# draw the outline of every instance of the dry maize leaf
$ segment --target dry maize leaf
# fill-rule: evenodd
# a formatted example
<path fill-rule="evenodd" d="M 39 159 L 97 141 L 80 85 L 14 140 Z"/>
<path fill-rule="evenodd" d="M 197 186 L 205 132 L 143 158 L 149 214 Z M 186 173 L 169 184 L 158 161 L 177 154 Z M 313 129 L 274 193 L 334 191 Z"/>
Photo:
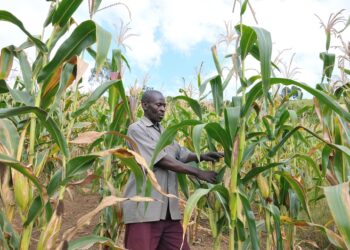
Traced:
<path fill-rule="evenodd" d="M 89 64 L 79 57 L 77 57 L 77 64 L 76 62 L 77 67 L 77 71 L 75 81 L 77 84 L 80 81 L 83 75 L 86 71 L 88 68 Z"/>
<path fill-rule="evenodd" d="M 2 204 L 4 204 L 6 216 L 9 221 L 11 221 L 13 217 L 15 206 L 15 200 L 14 196 L 13 189 L 10 185 L 10 173 L 9 168 L 4 165 L 4 164 L 0 162 L 0 197 L 2 201 Z"/>
<path fill-rule="evenodd" d="M 105 134 L 106 134 L 106 132 L 88 131 L 89 132 L 85 132 L 78 135 L 78 137 L 71 141 L 70 142 L 70 143 L 77 144 L 90 144 Z"/>
<path fill-rule="evenodd" d="M 73 56 L 70 60 L 66 61 L 69 63 L 75 65 L 75 74 L 71 74 L 67 83 L 65 87 L 66 88 L 67 88 L 72 84 L 75 79 L 78 81 L 80 80 L 83 74 L 86 71 L 88 64 L 76 56 Z M 43 99 L 47 95 L 54 89 L 58 86 L 60 79 L 63 66 L 63 64 L 62 63 L 48 80 L 47 82 L 44 82 L 42 92 L 42 97 Z"/>
<path fill-rule="evenodd" d="M 78 137 L 71 141 L 70 142 L 70 143 L 77 144 L 90 144 L 102 136 L 106 134 L 109 134 L 117 136 L 122 138 L 126 140 L 133 149 L 137 152 L 139 152 L 138 149 L 137 144 L 129 137 L 117 131 L 104 131 L 100 132 L 94 131 L 88 131 L 78 135 Z M 106 153 L 109 154 L 111 153 Z"/>

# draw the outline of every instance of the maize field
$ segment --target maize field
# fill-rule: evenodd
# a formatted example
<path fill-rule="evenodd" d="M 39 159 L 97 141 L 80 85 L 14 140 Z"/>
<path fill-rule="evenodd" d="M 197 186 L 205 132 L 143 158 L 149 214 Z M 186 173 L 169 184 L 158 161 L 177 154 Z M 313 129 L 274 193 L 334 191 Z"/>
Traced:
<path fill-rule="evenodd" d="M 0 62 L 0 239 L 1 249 L 83 249 L 94 246 L 104 249 L 124 249 L 120 241 L 124 226 L 122 222 L 121 209 L 123 189 L 131 172 L 135 175 L 138 185 L 144 183 L 162 193 L 152 171 L 154 161 L 159 152 L 175 139 L 198 155 L 205 151 L 224 152 L 224 158 L 215 164 L 199 162 L 198 167 L 219 172 L 217 184 L 209 184 L 178 173 L 178 182 L 181 190 L 179 199 L 183 207 L 183 220 L 184 238 L 195 233 L 199 223 L 204 220 L 212 238 L 212 249 L 332 249 L 350 249 L 350 41 L 342 41 L 344 47 L 338 48 L 335 53 L 329 51 L 335 39 L 339 39 L 350 23 L 342 11 L 331 15 L 327 23 L 322 23 L 325 33 L 324 48 L 319 54 L 324 67 L 320 69 L 321 80 L 315 85 L 294 80 L 293 68 L 285 69 L 278 58 L 272 58 L 273 46 L 270 32 L 262 27 L 244 25 L 244 17 L 255 1 L 235 1 L 235 12 L 241 19 L 230 31 L 235 34 L 234 48 L 222 58 L 215 45 L 210 49 L 216 70 L 215 75 L 206 80 L 198 71 L 197 80 L 199 96 L 195 97 L 188 89 L 182 89 L 179 96 L 167 97 L 168 109 L 163 124 L 166 129 L 156 147 L 151 163 L 147 164 L 141 156 L 127 147 L 132 141 L 126 135 L 128 126 L 142 116 L 140 101 L 143 88 L 125 88 L 123 71 L 132 68 L 123 49 L 112 47 L 112 34 L 94 21 L 94 16 L 101 6 L 101 0 L 61 0 L 48 2 L 47 18 L 43 26 L 46 40 L 29 32 L 30 28 L 16 16 L 6 10 L 0 10 L 0 22 L 10 22 L 16 32 L 22 32 L 28 37 L 20 46 L 10 45 L 1 49 Z M 62 222 L 70 189 L 87 189 L 101 197 L 95 208 L 76 220 L 71 228 L 62 232 Z M 94 58 L 96 75 L 106 69 L 109 79 L 99 84 L 90 94 L 79 91 L 88 65 L 84 60 L 87 54 Z M 90 19 L 77 24 L 73 14 L 81 4 L 89 4 Z M 94 218 L 98 219 L 93 233 L 78 237 L 77 233 Z M 301 230 L 323 237 L 326 244 L 321 246 L 317 239 L 303 240 L 297 232 Z M 9 76 L 15 65 L 19 65 L 20 73 L 13 84 L 9 84 Z M 130 200 L 153 202 L 148 193 L 141 193 Z M 29 61 L 26 50 L 35 48 L 35 61 Z M 255 71 L 248 70 L 252 59 L 258 66 Z M 240 88 L 233 90 L 228 84 L 235 80 Z M 327 216 L 320 221 L 320 210 L 328 211 Z M 307 93 L 313 98 L 303 101 L 301 93 Z M 334 70 L 340 71 L 340 78 L 334 81 Z M 140 165 L 147 169 L 147 177 L 141 170 Z M 341 26 L 340 31 L 333 28 L 336 24 Z M 223 239 L 227 239 L 227 244 L 223 245 Z"/>

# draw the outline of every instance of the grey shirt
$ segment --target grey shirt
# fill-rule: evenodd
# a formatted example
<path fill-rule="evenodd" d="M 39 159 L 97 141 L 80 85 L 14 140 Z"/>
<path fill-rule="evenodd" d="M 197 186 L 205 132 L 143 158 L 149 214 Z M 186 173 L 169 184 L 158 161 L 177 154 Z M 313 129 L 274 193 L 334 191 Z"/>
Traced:
<path fill-rule="evenodd" d="M 180 220 L 181 216 L 178 201 L 176 198 L 169 198 L 161 194 L 152 188 L 151 197 L 159 201 L 149 202 L 146 211 L 144 202 L 125 201 L 123 204 L 123 218 L 125 224 L 132 223 L 147 222 L 163 220 L 166 218 L 167 210 L 169 204 L 169 208 L 171 219 L 176 220 Z M 159 127 L 159 131 L 151 121 L 147 117 L 142 117 L 140 120 L 130 125 L 128 129 L 128 135 L 137 145 L 141 155 L 146 161 L 148 165 L 151 160 L 154 150 L 164 129 L 160 124 Z M 178 186 L 176 173 L 172 171 L 154 167 L 153 170 L 159 184 L 164 192 L 178 196 Z M 158 155 L 155 161 L 155 164 L 165 156 L 167 155 L 183 162 L 189 155 L 190 151 L 185 148 L 180 146 L 177 142 L 173 142 L 161 151 Z M 145 180 L 142 190 L 140 194 L 137 194 L 135 176 L 131 173 L 124 192 L 124 197 L 131 197 L 137 195 L 143 196 L 145 192 Z"/>

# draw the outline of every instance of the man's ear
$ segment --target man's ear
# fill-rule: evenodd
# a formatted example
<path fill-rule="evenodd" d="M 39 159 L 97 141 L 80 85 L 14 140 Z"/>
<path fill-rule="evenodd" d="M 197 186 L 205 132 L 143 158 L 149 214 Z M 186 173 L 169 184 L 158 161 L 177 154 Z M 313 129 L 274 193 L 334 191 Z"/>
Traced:
<path fill-rule="evenodd" d="M 141 103 L 142 107 L 142 108 L 144 111 L 148 108 L 148 104 L 144 102 Z"/>

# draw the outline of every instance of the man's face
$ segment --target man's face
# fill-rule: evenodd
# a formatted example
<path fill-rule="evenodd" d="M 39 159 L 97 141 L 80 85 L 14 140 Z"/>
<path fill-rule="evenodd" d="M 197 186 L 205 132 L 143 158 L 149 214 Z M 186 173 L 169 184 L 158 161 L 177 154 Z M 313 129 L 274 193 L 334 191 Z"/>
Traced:
<path fill-rule="evenodd" d="M 160 122 L 164 117 L 166 106 L 165 100 L 163 95 L 160 93 L 154 92 L 148 102 L 142 103 L 142 105 L 144 112 L 145 116 L 153 122 L 153 123 Z"/>

